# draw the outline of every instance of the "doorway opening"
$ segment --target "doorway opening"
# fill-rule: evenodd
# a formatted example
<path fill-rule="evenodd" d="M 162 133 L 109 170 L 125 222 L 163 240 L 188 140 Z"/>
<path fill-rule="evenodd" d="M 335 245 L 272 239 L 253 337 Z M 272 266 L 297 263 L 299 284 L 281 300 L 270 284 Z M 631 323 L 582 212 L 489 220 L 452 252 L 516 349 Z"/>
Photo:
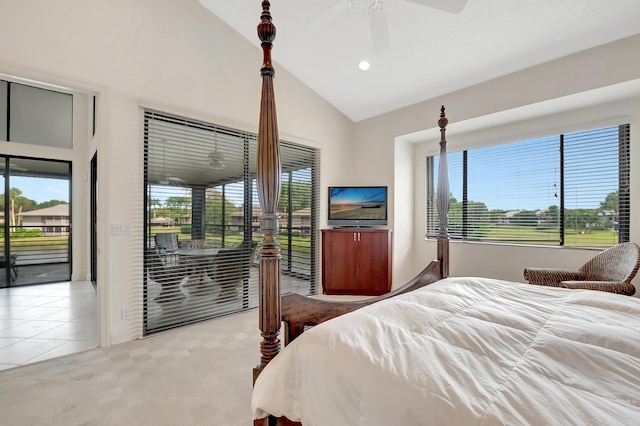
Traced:
<path fill-rule="evenodd" d="M 71 162 L 65 161 L 9 156 L 0 156 L 0 183 L 4 189 L 0 197 L 0 218 L 2 225 L 0 240 L 0 288 L 67 281 L 71 280 L 72 259 L 71 254 Z"/>

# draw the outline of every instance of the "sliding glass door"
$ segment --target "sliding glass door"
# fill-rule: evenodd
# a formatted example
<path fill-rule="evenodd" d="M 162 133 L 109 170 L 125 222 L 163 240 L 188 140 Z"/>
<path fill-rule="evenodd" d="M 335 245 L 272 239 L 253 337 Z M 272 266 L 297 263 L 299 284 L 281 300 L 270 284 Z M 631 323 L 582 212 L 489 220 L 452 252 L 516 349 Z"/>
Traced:
<path fill-rule="evenodd" d="M 70 207 L 71 169 L 70 162 L 17 157 L 0 157 L 2 166 L 2 182 L 4 191 L 0 198 L 3 224 L 2 229 L 2 247 L 0 287 L 57 282 L 70 280 L 71 276 L 71 211 Z"/>
<path fill-rule="evenodd" d="M 259 278 L 258 263 L 263 237 L 260 227 L 261 210 L 256 187 L 256 167 L 257 135 L 149 111 L 145 115 L 145 287 L 145 333 L 148 334 L 257 307 Z M 317 149 L 285 141 L 280 141 L 282 184 L 278 211 L 280 218 L 278 239 L 281 247 L 282 291 L 314 295 L 319 288 L 316 270 L 317 248 L 317 219 L 319 162 Z"/>

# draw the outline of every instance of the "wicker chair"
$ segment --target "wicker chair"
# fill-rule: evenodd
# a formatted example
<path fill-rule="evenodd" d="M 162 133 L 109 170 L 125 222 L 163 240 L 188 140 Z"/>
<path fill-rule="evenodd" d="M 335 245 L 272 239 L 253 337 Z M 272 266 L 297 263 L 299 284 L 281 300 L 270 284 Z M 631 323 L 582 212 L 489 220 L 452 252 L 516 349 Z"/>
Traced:
<path fill-rule="evenodd" d="M 585 289 L 605 291 L 625 295 L 634 295 L 636 290 L 631 281 L 635 276 L 640 265 L 640 247 L 635 243 L 628 242 L 616 245 L 601 252 L 582 266 L 577 271 L 545 268 L 524 268 L 524 278 L 531 284 L 578 289 Z"/>

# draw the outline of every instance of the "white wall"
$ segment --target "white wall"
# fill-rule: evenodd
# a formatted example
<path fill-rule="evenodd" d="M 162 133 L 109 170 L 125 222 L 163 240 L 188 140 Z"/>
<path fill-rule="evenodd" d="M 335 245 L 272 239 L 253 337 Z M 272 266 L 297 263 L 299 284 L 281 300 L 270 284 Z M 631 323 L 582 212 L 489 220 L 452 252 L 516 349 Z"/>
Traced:
<path fill-rule="evenodd" d="M 95 138 L 78 138 L 85 145 L 79 157 L 74 156 L 74 178 L 89 170 L 89 162 L 96 146 L 98 153 L 98 291 L 100 311 L 101 345 L 107 345 L 141 337 L 142 326 L 143 159 L 141 106 L 153 107 L 167 112 L 256 133 L 259 115 L 261 51 L 229 28 L 194 0 L 88 0 L 34 0 L 29 2 L 2 1 L 0 8 L 0 73 L 56 84 L 98 96 L 98 130 Z M 276 73 L 275 87 L 281 138 L 317 147 L 322 150 L 322 192 L 328 184 L 341 181 L 350 159 L 349 151 L 344 149 L 353 139 L 353 123 L 277 65 L 277 37 L 274 54 Z M 73 201 L 83 200 L 81 209 L 88 215 L 88 185 L 74 185 Z M 109 233 L 113 223 L 131 224 L 131 234 L 115 237 Z M 88 265 L 88 250 L 74 258 L 74 264 Z M 20 155 L 40 156 L 40 152 L 12 147 Z M 88 233 L 88 219 L 81 220 L 74 210 L 74 223 L 80 222 Z M 120 319 L 123 307 L 132 310 L 130 320 Z M 248 17 L 258 24 L 261 8 L 257 1 L 255 16 Z M 326 213 L 322 211 L 321 224 L 326 222 Z M 52 156 L 71 156 L 56 151 Z"/>
<path fill-rule="evenodd" d="M 424 157 L 437 153 L 439 137 L 436 127 L 441 105 L 446 105 L 449 122 L 447 137 L 450 150 L 486 143 L 513 141 L 555 132 L 584 129 L 595 123 L 604 123 L 623 118 L 632 125 L 631 155 L 632 159 L 632 182 L 640 165 L 640 154 L 636 151 L 640 143 L 640 135 L 632 130 L 639 125 L 638 82 L 640 75 L 640 58 L 637 54 L 640 37 L 634 36 L 449 94 L 358 123 L 356 129 L 357 172 L 360 180 L 387 184 L 393 187 L 396 194 L 391 216 L 391 225 L 394 229 L 394 287 L 402 285 L 437 255 L 435 242 L 424 240 L 425 190 Z M 594 251 L 584 250 L 461 243 L 451 243 L 451 275 L 482 275 L 522 281 L 522 268 L 527 265 L 578 266 L 593 255 Z M 634 188 L 631 195 L 632 220 L 631 239 L 640 242 L 640 230 L 634 225 L 640 223 L 640 193 Z M 408 175 L 413 183 L 412 194 L 406 191 Z M 413 217 L 413 225 L 408 227 L 405 221 Z"/>

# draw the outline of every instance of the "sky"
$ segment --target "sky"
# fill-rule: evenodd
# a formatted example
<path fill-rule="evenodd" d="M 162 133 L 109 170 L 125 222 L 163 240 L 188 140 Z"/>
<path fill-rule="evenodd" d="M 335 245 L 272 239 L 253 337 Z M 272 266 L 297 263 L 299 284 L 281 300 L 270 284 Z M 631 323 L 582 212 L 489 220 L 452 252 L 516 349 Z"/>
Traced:
<path fill-rule="evenodd" d="M 21 190 L 22 196 L 40 203 L 52 200 L 59 200 L 69 202 L 69 180 L 63 179 L 40 178 L 30 177 L 25 177 L 11 176 L 11 188 L 17 188 Z M 0 178 L 2 185 L 4 189 L 4 179 Z"/>
<path fill-rule="evenodd" d="M 560 136 L 553 136 L 508 144 L 497 145 L 468 150 L 468 201 L 485 202 L 488 210 L 532 210 L 545 209 L 552 205 L 560 206 Z M 564 135 L 564 189 L 565 209 L 594 209 L 599 207 L 609 193 L 617 191 L 619 183 L 618 168 L 619 157 L 617 127 Z M 453 197 L 462 202 L 463 183 L 462 178 L 462 152 L 449 152 L 448 156 L 450 188 Z M 439 156 L 435 156 L 434 175 L 437 181 Z"/>

